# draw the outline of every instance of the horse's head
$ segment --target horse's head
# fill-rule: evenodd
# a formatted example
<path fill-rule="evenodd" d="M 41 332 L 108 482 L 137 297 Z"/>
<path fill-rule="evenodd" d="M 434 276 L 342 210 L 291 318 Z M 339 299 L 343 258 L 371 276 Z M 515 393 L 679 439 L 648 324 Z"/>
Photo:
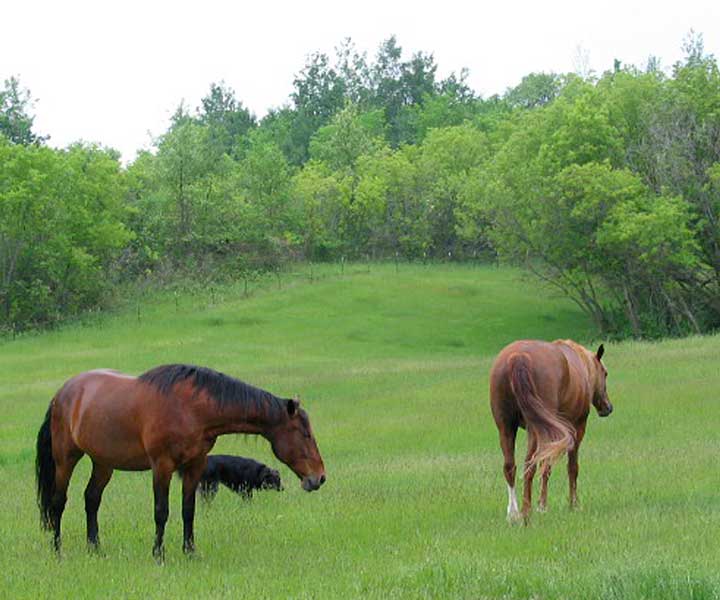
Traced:
<path fill-rule="evenodd" d="M 260 485 L 261 489 L 272 489 L 282 491 L 283 489 L 279 472 L 276 470 L 266 466 L 264 466 L 260 474 Z"/>
<path fill-rule="evenodd" d="M 599 416 L 605 417 L 611 414 L 613 410 L 613 406 L 608 397 L 606 384 L 608 372 L 601 360 L 604 353 L 604 346 L 602 343 L 594 355 L 595 367 L 595 378 L 592 402 L 597 411 Z"/>
<path fill-rule="evenodd" d="M 272 446 L 273 451 L 277 458 L 287 465 L 302 481 L 302 486 L 305 491 L 315 491 L 325 482 L 326 478 L 324 465 L 317 446 L 307 414 L 300 406 L 299 400 L 289 399 L 285 401 L 286 409 L 280 422 L 269 431 L 267 436 Z"/>

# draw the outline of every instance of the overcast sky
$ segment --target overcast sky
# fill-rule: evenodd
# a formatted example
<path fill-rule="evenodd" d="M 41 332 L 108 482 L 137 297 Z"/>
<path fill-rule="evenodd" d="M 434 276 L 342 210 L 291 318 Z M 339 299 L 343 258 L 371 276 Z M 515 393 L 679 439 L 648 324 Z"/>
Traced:
<path fill-rule="evenodd" d="M 380 42 L 394 34 L 407 55 L 418 50 L 434 53 L 441 77 L 467 66 L 470 86 L 484 96 L 501 93 L 531 71 L 575 71 L 580 47 L 589 58 L 589 66 L 599 73 L 611 67 L 614 58 L 643 66 L 651 54 L 659 57 L 666 68 L 681 57 L 681 43 L 690 29 L 703 33 L 706 51 L 720 57 L 720 0 L 686 0 L 679 2 L 599 0 L 595 2 L 569 1 L 459 2 L 455 0 L 421 1 L 262 1 L 251 2 L 208 0 L 193 2 L 156 0 L 74 1 L 0 0 L 0 80 L 16 74 L 35 97 L 36 131 L 51 135 L 50 144 L 62 147 L 80 138 L 120 149 L 126 162 L 133 159 L 137 150 L 151 146 L 151 135 L 162 134 L 174 109 L 183 98 L 190 107 L 196 107 L 213 82 L 224 80 L 257 116 L 288 101 L 294 75 L 302 69 L 308 54 L 318 50 L 329 53 L 347 36 L 372 59 Z"/>

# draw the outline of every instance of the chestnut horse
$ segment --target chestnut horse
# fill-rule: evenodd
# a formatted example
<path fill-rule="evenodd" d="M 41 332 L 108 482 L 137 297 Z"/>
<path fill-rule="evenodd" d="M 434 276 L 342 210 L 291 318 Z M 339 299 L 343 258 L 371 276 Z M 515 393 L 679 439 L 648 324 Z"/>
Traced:
<path fill-rule="evenodd" d="M 591 402 L 601 417 L 609 416 L 613 409 L 606 391 L 607 371 L 601 360 L 604 352 L 603 344 L 595 353 L 570 340 L 560 340 L 550 343 L 542 341 L 522 340 L 507 345 L 495 360 L 490 373 L 490 396 L 492 412 L 500 434 L 500 443 L 504 457 L 504 473 L 508 489 L 507 519 L 514 521 L 522 516 L 527 522 L 531 509 L 532 483 L 538 464 L 542 463 L 542 477 L 539 510 L 545 510 L 547 503 L 547 485 L 553 463 L 564 453 L 568 452 L 568 470 L 571 508 L 577 504 L 578 451 L 584 435 Z M 518 511 L 515 484 L 516 467 L 514 455 L 517 427 L 528 429 L 528 447 L 525 462 L 522 512 Z"/>
<path fill-rule="evenodd" d="M 92 459 L 92 473 L 84 495 L 87 520 L 87 539 L 91 549 L 99 546 L 97 515 L 103 491 L 115 470 L 152 470 L 156 531 L 153 554 L 159 560 L 164 559 L 163 539 L 168 513 L 168 491 L 173 472 L 181 467 L 183 481 L 182 504 L 184 551 L 190 554 L 194 549 L 193 525 L 196 489 L 206 464 L 206 457 L 219 435 L 231 433 L 259 434 L 270 442 L 274 454 L 301 478 L 304 491 L 316 491 L 325 481 L 325 469 L 306 413 L 295 399 L 283 399 L 211 369 L 186 365 L 159 366 L 137 377 L 109 370 L 96 370 L 83 373 L 67 381 L 52 400 L 38 434 L 36 465 L 38 503 L 43 527 L 54 530 L 54 547 L 60 549 L 61 520 L 66 501 L 66 492 L 75 465 L 85 453 Z"/>

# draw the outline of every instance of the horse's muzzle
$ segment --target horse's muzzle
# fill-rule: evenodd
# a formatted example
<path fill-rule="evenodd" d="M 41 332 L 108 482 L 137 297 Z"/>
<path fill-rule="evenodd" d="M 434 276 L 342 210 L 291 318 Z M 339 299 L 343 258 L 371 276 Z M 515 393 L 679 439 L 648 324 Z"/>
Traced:
<path fill-rule="evenodd" d="M 302 487 L 304 491 L 311 492 L 317 490 L 325 483 L 326 479 L 325 473 L 319 476 L 313 475 L 304 477 L 302 481 Z"/>
<path fill-rule="evenodd" d="M 613 405 L 608 402 L 607 406 L 601 411 L 599 409 L 598 414 L 601 417 L 606 417 L 610 415 L 613 411 Z"/>

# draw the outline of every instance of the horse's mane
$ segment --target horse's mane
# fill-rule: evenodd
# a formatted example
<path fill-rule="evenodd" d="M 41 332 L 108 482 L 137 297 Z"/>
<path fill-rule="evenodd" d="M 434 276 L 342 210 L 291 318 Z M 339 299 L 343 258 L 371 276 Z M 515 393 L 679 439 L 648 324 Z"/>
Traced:
<path fill-rule="evenodd" d="M 196 389 L 196 393 L 204 390 L 218 405 L 222 409 L 229 407 L 243 407 L 247 409 L 254 408 L 257 413 L 264 412 L 270 418 L 281 415 L 285 409 L 285 402 L 271 393 L 209 368 L 183 364 L 172 364 L 155 367 L 139 376 L 138 380 L 153 385 L 164 395 L 168 395 L 175 384 L 185 381 L 190 380 Z"/>
<path fill-rule="evenodd" d="M 552 342 L 555 344 L 561 344 L 570 348 L 575 352 L 585 365 L 591 378 L 595 376 L 596 370 L 593 359 L 592 360 L 593 353 L 582 345 L 570 339 L 559 339 Z"/>

